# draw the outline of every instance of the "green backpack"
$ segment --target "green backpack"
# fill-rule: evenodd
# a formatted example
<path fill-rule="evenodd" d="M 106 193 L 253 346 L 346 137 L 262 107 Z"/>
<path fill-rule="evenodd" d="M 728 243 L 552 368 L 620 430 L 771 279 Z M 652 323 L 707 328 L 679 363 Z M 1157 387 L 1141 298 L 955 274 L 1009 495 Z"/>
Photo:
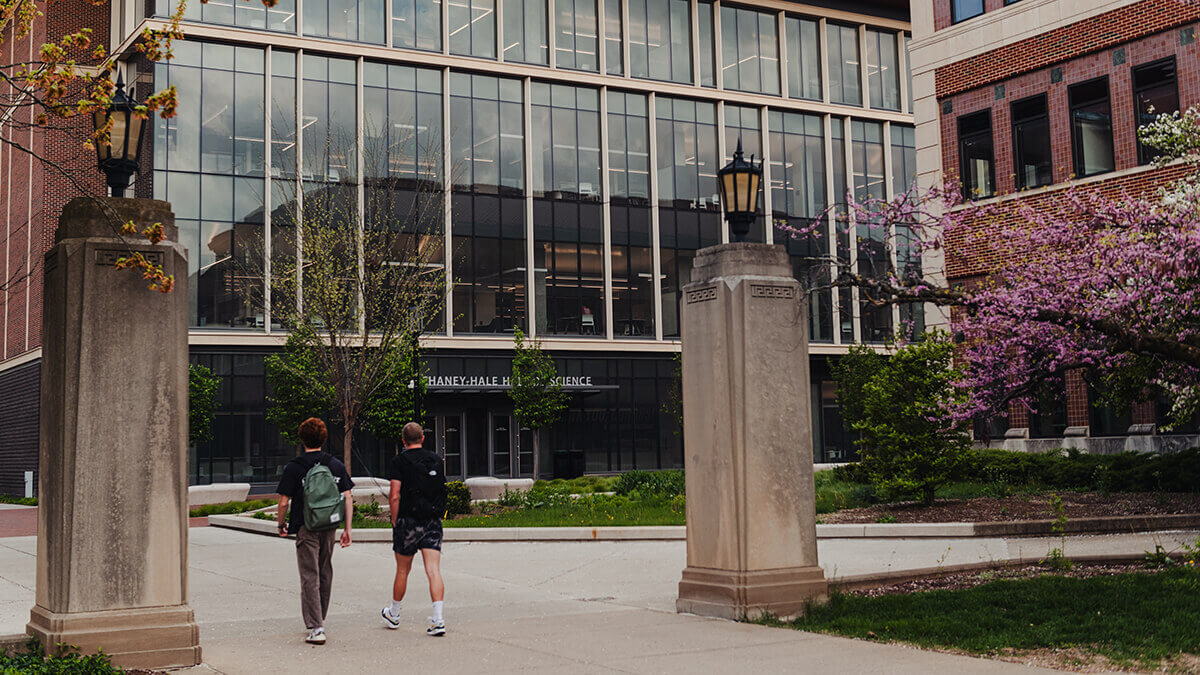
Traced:
<path fill-rule="evenodd" d="M 338 483 L 329 466 L 318 461 L 306 474 L 303 480 L 304 507 L 303 512 L 305 529 L 314 532 L 335 529 L 342 523 L 345 507 L 345 499 L 338 488 Z"/>

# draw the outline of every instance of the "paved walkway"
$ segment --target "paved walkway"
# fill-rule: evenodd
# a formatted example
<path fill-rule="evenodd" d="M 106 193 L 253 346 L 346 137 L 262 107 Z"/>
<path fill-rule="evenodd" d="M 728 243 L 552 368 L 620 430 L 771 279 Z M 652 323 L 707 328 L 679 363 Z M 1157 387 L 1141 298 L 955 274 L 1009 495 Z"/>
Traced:
<path fill-rule="evenodd" d="M 0 504 L 0 538 L 28 536 L 35 536 L 37 532 L 37 507 L 7 504 Z M 208 517 L 189 518 L 189 526 L 193 528 L 198 527 L 208 527 Z"/>
<path fill-rule="evenodd" d="M 391 632 L 382 627 L 377 611 L 389 598 L 393 561 L 388 545 L 359 543 L 335 554 L 334 602 L 327 623 L 330 642 L 321 648 L 303 645 L 293 547 L 290 541 L 215 528 L 191 529 L 190 595 L 199 620 L 206 672 L 238 673 L 289 672 L 321 673 L 427 669 L 437 672 L 783 672 L 994 673 L 1029 671 L 1024 666 L 771 628 L 677 615 L 673 612 L 674 595 L 686 554 L 683 542 L 448 543 L 445 548 L 448 636 L 440 641 L 423 635 L 428 607 L 421 569 L 414 570 L 414 589 L 402 612 L 404 628 Z M 1039 558 L 1052 544 L 1044 539 L 824 540 L 819 544 L 822 563 L 830 576 L 1017 557 Z M 21 632 L 33 602 L 35 537 L 0 539 L 0 634 Z M 1159 543 L 1169 548 L 1196 538 L 1197 533 L 1070 537 L 1066 554 L 1141 552 Z"/>

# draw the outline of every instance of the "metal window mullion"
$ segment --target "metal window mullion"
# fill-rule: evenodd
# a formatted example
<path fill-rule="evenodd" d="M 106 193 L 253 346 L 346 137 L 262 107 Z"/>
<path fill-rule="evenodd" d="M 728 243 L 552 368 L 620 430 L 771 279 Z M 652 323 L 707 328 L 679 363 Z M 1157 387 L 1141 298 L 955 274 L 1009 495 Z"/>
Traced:
<path fill-rule="evenodd" d="M 297 209 L 296 232 L 296 309 L 299 318 L 303 310 L 303 237 L 304 215 L 303 168 L 304 163 L 303 146 L 303 87 L 304 83 L 303 66 L 303 60 L 304 50 L 298 50 L 296 54 L 296 94 L 295 98 L 296 110 L 296 194 Z"/>
<path fill-rule="evenodd" d="M 531 78 L 525 77 L 523 83 L 523 119 L 524 189 L 526 252 L 526 301 L 528 325 L 528 334 L 532 337 L 537 338 L 536 278 L 534 236 L 534 216 L 532 156 L 532 143 Z"/>
<path fill-rule="evenodd" d="M 648 149 L 650 154 L 649 161 L 649 177 L 651 208 L 651 226 L 653 281 L 655 324 L 655 340 L 663 341 L 662 279 L 659 222 L 658 176 L 657 166 L 656 94 L 652 92 L 647 95 Z"/>
<path fill-rule="evenodd" d="M 296 32 L 297 36 L 304 36 L 303 15 L 303 7 L 305 0 L 296 0 Z"/>
<path fill-rule="evenodd" d="M 827 26 L 827 22 L 825 18 L 821 18 L 818 22 L 818 58 L 820 66 L 821 86 L 821 99 L 823 103 L 830 104 L 829 52 Z M 828 123 L 825 128 L 828 132 Z"/>
<path fill-rule="evenodd" d="M 607 68 L 607 33 L 605 0 L 595 0 L 596 4 L 596 12 L 597 22 L 596 26 L 598 73 L 602 75 L 608 75 Z"/>
<path fill-rule="evenodd" d="M 763 169 L 762 185 L 764 192 L 763 202 L 764 216 L 764 242 L 768 244 L 774 244 L 773 229 L 773 213 L 771 173 L 771 164 L 769 126 L 768 108 L 763 106 L 760 110 L 760 122 L 761 162 Z"/>
<path fill-rule="evenodd" d="M 845 175 L 848 191 L 853 192 L 854 188 L 853 181 L 854 168 L 853 163 L 853 143 L 850 117 L 842 119 L 845 160 Z M 847 208 L 847 233 L 849 242 L 849 265 L 852 272 L 857 273 L 858 269 L 858 238 L 857 225 L 851 211 Z M 852 301 L 851 311 L 853 338 L 855 343 L 862 343 L 861 334 L 860 317 L 861 313 L 859 289 L 855 287 L 851 289 Z"/>
<path fill-rule="evenodd" d="M 450 0 L 441 0 L 441 25 L 440 29 L 441 37 L 442 55 L 450 55 L 449 46 L 449 12 L 448 7 Z M 468 16 L 470 13 L 470 8 L 468 5 Z M 444 92 L 448 92 L 448 89 L 444 88 Z"/>
<path fill-rule="evenodd" d="M 718 165 L 723 166 L 728 150 L 726 141 L 725 106 L 725 101 L 717 101 L 717 118 L 718 136 L 717 140 L 718 148 Z M 722 219 L 720 227 L 720 240 L 722 244 L 729 243 L 729 228 Z M 738 133 L 740 138 L 741 129 L 739 125 Z M 699 132 L 697 124 L 697 136 Z"/>
<path fill-rule="evenodd" d="M 394 26 L 393 0 L 385 0 L 385 44 L 389 47 L 393 46 L 394 36 L 393 34 Z"/>
<path fill-rule="evenodd" d="M 272 81 L 273 77 L 272 64 L 273 47 L 269 45 L 265 49 L 264 112 L 264 164 L 263 239 L 264 243 L 263 254 L 263 303 L 264 329 L 266 334 L 271 334 L 272 317 L 271 312 L 272 248 L 272 195 L 273 179 L 271 122 L 273 106 Z"/>
<path fill-rule="evenodd" d="M 826 212 L 832 216 L 827 222 L 826 244 L 830 259 L 836 262 L 838 249 L 836 211 L 833 207 L 837 199 L 834 188 L 832 141 L 832 116 L 826 113 L 823 117 L 823 142 L 824 166 L 823 171 L 826 176 L 826 200 L 831 209 Z M 831 288 L 831 319 L 834 323 L 833 338 L 835 346 L 842 344 L 840 322 L 840 289 Z M 836 264 L 830 263 L 830 283 L 836 279 L 838 270 Z"/>
<path fill-rule="evenodd" d="M 903 31 L 896 33 L 897 63 L 897 78 L 900 83 L 900 88 L 899 92 L 902 113 L 912 114 L 909 96 L 909 91 L 911 84 L 906 74 L 910 72 L 908 66 L 908 51 L 905 45 L 905 41 L 906 34 Z"/>
<path fill-rule="evenodd" d="M 358 230 L 356 259 L 358 271 L 357 300 L 357 308 L 358 326 L 360 335 L 366 332 L 366 315 L 364 306 L 365 298 L 363 291 L 365 280 L 365 194 L 364 155 L 365 151 L 364 136 L 364 92 L 363 81 L 364 59 L 360 56 L 356 61 L 356 129 L 355 134 L 357 215 L 356 220 Z"/>
<path fill-rule="evenodd" d="M 444 290 L 445 324 L 444 329 L 447 337 L 453 337 L 453 294 L 454 284 L 453 273 L 452 192 L 451 137 L 449 68 L 442 68 L 442 146 L 443 228 Z M 447 0 L 442 0 L 443 7 L 447 5 Z"/>
<path fill-rule="evenodd" d="M 778 60 L 777 69 L 779 73 L 781 97 L 785 99 L 790 98 L 789 75 L 787 71 L 788 58 L 787 45 L 787 16 L 785 12 L 781 10 L 777 16 L 777 48 Z"/>
<path fill-rule="evenodd" d="M 600 89 L 600 141 L 601 181 L 603 212 L 603 232 L 605 313 L 606 339 L 614 340 L 613 309 L 614 300 L 613 293 L 611 217 L 611 195 L 608 121 L 607 86 Z"/>
<path fill-rule="evenodd" d="M 495 18 L 494 37 L 496 48 L 496 60 L 504 63 L 503 9 L 503 0 L 494 0 L 494 14 Z M 474 32 L 474 26 L 471 26 L 471 31 Z M 524 36 L 522 38 L 524 42 Z"/>
<path fill-rule="evenodd" d="M 867 33 L 865 24 L 859 24 L 857 28 L 858 41 L 858 50 L 860 81 L 860 88 L 862 107 L 870 109 L 873 103 L 870 99 L 869 74 L 867 68 L 867 61 L 866 56 L 867 50 L 866 43 Z"/>
<path fill-rule="evenodd" d="M 712 4 L 713 8 L 713 15 L 712 19 L 713 31 L 713 43 L 714 55 L 713 59 L 714 79 L 717 90 L 724 90 L 724 84 L 723 75 L 724 71 L 723 50 L 721 15 L 721 0 L 714 0 Z"/>

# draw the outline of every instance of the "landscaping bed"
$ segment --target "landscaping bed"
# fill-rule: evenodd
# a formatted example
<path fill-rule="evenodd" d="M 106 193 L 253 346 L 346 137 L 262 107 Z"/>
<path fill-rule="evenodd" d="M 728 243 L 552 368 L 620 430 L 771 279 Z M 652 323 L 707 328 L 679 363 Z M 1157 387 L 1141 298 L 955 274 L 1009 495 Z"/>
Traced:
<path fill-rule="evenodd" d="M 1141 515 L 1200 514 L 1200 493 L 1140 493 L 1104 494 L 1095 492 L 1043 491 L 1004 497 L 979 497 L 963 499 L 940 499 L 931 506 L 910 502 L 853 507 L 823 514 L 820 518 L 823 523 L 871 523 L 886 522 L 909 523 L 954 522 L 1004 522 L 1018 520 L 1047 520 L 1056 517 L 1050 500 L 1052 494 L 1058 496 L 1069 519 Z"/>
<path fill-rule="evenodd" d="M 1045 567 L 1029 566 L 969 574 L 947 575 L 862 591 L 832 594 L 827 605 L 811 607 L 804 617 L 781 626 L 885 642 L 906 643 L 936 650 L 987 656 L 1008 661 L 1086 672 L 1114 669 L 1200 671 L 1200 575 L 1200 570 L 1185 565 L 1151 569 L 1133 564 L 1074 565 L 1070 570 L 1048 572 Z"/>

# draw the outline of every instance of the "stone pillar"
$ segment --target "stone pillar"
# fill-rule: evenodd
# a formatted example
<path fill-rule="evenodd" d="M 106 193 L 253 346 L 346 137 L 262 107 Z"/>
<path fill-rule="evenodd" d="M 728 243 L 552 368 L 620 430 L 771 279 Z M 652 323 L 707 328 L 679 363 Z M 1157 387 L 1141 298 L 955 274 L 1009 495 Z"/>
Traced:
<path fill-rule="evenodd" d="M 36 600 L 27 629 L 52 653 L 60 642 L 77 646 L 86 654 L 102 649 L 121 667 L 142 668 L 195 665 L 200 662 L 198 628 L 187 600 L 188 267 L 167 202 L 112 198 L 76 198 L 66 205 L 60 218 L 55 246 L 45 255 Z M 114 261 L 136 249 L 176 278 L 173 292 L 151 291 L 138 271 L 115 269 Z M 160 221 L 168 238 L 155 246 L 140 237 L 117 238 L 115 229 L 129 219 L 140 229 Z"/>
<path fill-rule="evenodd" d="M 677 611 L 731 619 L 752 618 L 767 613 L 781 618 L 801 615 L 807 602 L 826 598 L 827 584 L 817 558 L 807 316 L 805 298 L 783 247 L 750 243 L 730 243 L 700 250 L 693 263 L 692 282 L 685 286 L 681 312 L 684 430 L 687 501 L 687 565 L 679 585 Z"/>

